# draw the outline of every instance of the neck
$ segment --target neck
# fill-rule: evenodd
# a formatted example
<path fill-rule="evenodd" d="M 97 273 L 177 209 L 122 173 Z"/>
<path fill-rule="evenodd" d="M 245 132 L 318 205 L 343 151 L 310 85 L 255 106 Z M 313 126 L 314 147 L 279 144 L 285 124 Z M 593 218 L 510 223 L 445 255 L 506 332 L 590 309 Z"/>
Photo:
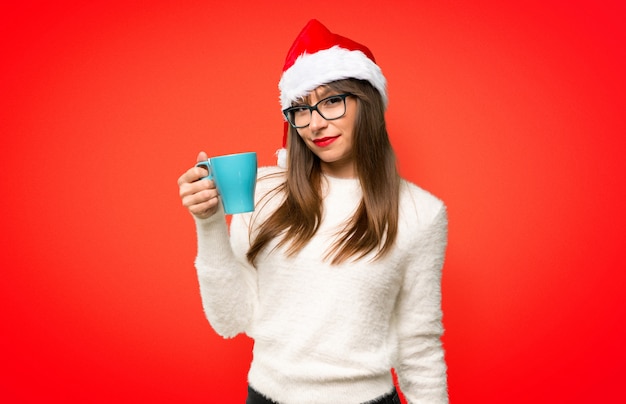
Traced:
<path fill-rule="evenodd" d="M 348 179 L 349 178 L 357 178 L 356 170 L 354 164 L 351 163 L 343 164 L 339 162 L 331 163 L 326 163 L 322 162 L 321 166 L 321 170 L 323 174 L 331 177 Z"/>

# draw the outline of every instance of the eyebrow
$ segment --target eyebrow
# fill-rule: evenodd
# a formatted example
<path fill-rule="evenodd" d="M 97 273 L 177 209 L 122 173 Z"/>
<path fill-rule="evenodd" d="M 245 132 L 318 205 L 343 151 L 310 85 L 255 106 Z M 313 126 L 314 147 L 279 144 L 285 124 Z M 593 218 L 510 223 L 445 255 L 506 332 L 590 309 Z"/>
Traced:
<path fill-rule="evenodd" d="M 318 101 L 329 96 L 329 93 L 335 91 L 328 87 L 322 87 L 316 94 L 318 98 Z M 295 104 L 291 106 L 311 105 L 310 104 L 310 95 L 307 95 L 307 96 L 299 98 L 295 100 Z"/>
<path fill-rule="evenodd" d="M 332 90 L 328 87 L 323 87 L 319 93 L 316 93 L 316 94 L 320 100 L 326 97 Z"/>

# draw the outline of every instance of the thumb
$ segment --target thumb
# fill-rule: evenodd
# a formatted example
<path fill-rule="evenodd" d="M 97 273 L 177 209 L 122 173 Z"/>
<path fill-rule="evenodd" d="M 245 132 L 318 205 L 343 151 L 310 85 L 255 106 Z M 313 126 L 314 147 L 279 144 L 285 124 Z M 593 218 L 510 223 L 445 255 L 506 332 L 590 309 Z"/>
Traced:
<path fill-rule="evenodd" d="M 204 151 L 200 151 L 197 157 L 197 162 L 200 162 L 208 160 L 208 156 Z"/>

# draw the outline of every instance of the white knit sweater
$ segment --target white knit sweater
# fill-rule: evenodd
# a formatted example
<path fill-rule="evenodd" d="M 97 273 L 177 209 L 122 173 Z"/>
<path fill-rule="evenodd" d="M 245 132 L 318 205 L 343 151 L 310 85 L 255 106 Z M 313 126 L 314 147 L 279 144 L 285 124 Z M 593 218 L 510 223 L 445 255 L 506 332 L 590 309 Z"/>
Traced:
<path fill-rule="evenodd" d="M 231 337 L 243 332 L 254 339 L 254 356 L 249 373 L 249 383 L 253 388 L 277 402 L 287 404 L 362 403 L 389 392 L 393 387 L 390 369 L 395 367 L 402 392 L 410 403 L 447 403 L 446 365 L 441 345 L 442 323 L 440 283 L 447 238 L 447 217 L 444 204 L 426 191 L 405 181 L 401 184 L 400 217 L 397 242 L 389 254 L 378 260 L 364 259 L 333 266 L 322 257 L 360 201 L 361 189 L 358 180 L 325 177 L 324 215 L 318 233 L 296 256 L 286 257 L 283 250 L 271 245 L 258 255 L 256 270 L 246 261 L 245 256 L 257 226 L 282 202 L 282 195 L 262 198 L 284 180 L 283 170 L 276 168 L 260 168 L 257 189 L 257 207 L 254 213 L 233 216 L 229 233 L 223 213 L 196 222 L 198 238 L 198 254 L 196 262 L 203 307 L 211 326 L 222 336 Z"/>

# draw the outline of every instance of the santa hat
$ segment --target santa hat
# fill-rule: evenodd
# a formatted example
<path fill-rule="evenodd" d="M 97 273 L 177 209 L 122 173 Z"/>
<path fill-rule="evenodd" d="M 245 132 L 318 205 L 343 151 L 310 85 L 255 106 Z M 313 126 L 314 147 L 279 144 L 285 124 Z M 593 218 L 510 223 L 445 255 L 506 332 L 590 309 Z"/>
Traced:
<path fill-rule="evenodd" d="M 293 102 L 305 96 L 319 86 L 333 81 L 350 78 L 365 80 L 369 81 L 380 93 L 385 107 L 388 101 L 386 89 L 386 80 L 371 51 L 365 46 L 349 39 L 331 32 L 317 20 L 312 19 L 299 34 L 288 52 L 279 84 L 281 109 L 285 109 L 291 106 Z M 283 149 L 278 151 L 278 165 L 286 168 L 286 145 L 288 124 L 285 122 L 285 131 L 283 139 Z"/>

